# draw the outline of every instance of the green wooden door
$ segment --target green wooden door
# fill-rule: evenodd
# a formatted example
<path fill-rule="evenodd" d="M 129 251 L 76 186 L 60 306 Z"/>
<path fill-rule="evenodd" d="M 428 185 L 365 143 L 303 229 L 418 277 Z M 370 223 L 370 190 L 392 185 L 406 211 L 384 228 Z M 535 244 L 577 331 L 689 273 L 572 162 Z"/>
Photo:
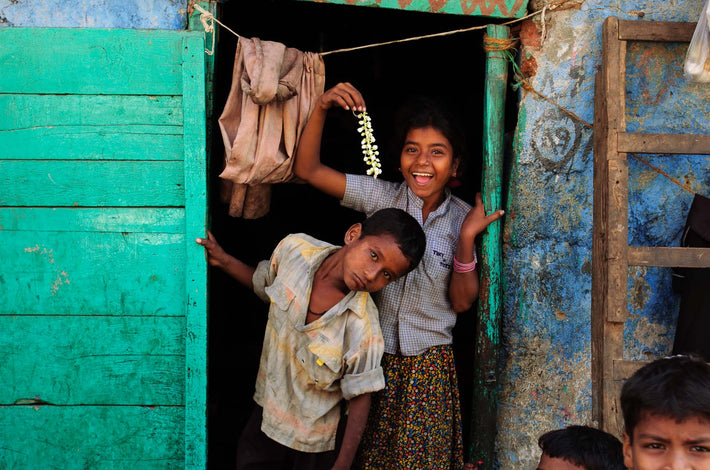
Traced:
<path fill-rule="evenodd" d="M 205 233 L 206 195 L 204 61 L 202 33 L 176 31 L 0 28 L 0 296 L 0 469 L 124 469 L 205 468 L 206 461 L 206 265 L 203 250 L 193 240 Z"/>

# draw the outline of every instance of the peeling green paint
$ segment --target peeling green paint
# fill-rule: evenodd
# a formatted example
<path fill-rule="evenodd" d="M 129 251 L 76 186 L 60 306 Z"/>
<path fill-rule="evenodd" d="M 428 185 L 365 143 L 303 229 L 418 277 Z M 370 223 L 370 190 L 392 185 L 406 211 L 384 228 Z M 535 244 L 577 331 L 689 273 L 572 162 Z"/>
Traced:
<path fill-rule="evenodd" d="M 299 0 L 303 1 L 316 1 L 323 3 L 397 9 L 409 11 L 475 16 L 482 16 L 498 18 L 511 18 L 524 16 L 527 6 L 527 0 Z"/>

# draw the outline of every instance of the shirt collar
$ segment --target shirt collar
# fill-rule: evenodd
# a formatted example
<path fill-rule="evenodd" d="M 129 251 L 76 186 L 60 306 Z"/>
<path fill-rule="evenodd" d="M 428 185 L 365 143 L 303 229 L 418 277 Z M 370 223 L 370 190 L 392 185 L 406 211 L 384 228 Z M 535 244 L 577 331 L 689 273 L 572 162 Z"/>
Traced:
<path fill-rule="evenodd" d="M 432 211 L 430 215 L 442 213 L 446 211 L 451 200 L 451 190 L 447 187 L 444 188 L 445 197 L 441 204 L 433 211 Z M 409 186 L 405 185 L 407 189 L 407 198 L 410 203 L 415 207 L 419 209 L 421 214 L 421 210 L 423 207 L 423 200 L 419 196 L 415 195 Z"/>

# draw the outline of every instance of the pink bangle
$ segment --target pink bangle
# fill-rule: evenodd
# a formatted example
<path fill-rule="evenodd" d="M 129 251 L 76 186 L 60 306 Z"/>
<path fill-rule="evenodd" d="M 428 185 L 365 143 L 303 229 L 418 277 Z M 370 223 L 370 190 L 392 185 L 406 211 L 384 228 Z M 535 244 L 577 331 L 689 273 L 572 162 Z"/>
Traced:
<path fill-rule="evenodd" d="M 476 254 L 474 252 L 474 258 L 472 262 L 468 263 L 462 263 L 457 260 L 454 254 L 453 261 L 453 268 L 454 272 L 461 273 L 471 272 L 471 271 L 475 270 L 477 262 Z"/>

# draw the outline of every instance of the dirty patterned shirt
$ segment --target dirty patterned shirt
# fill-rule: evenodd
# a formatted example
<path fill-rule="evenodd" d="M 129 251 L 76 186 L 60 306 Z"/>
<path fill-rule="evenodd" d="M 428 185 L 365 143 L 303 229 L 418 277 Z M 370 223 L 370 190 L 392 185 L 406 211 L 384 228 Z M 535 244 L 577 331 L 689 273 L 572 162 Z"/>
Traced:
<path fill-rule="evenodd" d="M 274 251 L 270 259 L 259 263 L 253 276 L 254 292 L 270 305 L 254 399 L 263 409 L 262 431 L 272 439 L 290 448 L 305 452 L 320 452 L 334 449 L 336 432 L 340 416 L 340 402 L 362 394 L 378 391 L 386 386 L 380 363 L 384 347 L 376 307 L 368 292 L 351 292 L 319 318 L 309 324 L 305 324 L 314 274 L 325 259 L 339 247 L 315 239 L 305 234 L 292 234 L 283 239 Z"/>

